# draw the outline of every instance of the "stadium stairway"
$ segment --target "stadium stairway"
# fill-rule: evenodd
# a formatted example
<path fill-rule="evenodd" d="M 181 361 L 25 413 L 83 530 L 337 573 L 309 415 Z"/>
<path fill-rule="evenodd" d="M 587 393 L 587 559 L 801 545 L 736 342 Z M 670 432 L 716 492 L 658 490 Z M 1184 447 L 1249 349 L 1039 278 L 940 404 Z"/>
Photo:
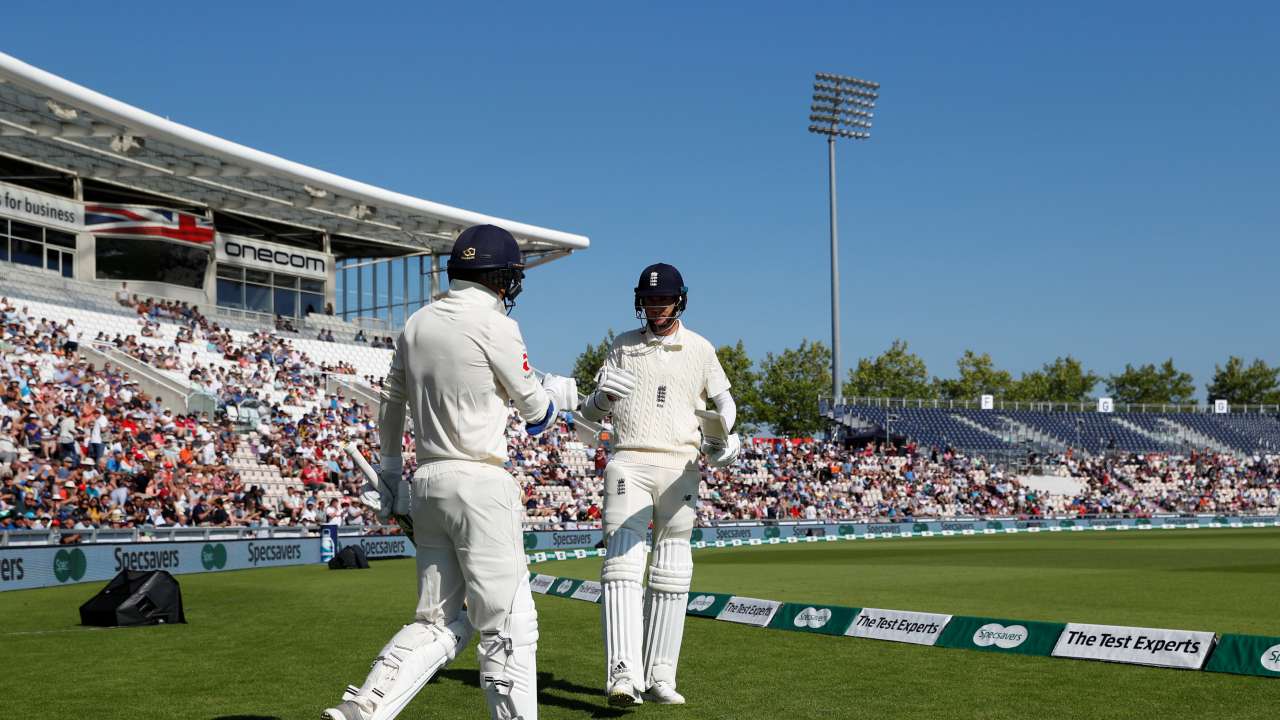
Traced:
<path fill-rule="evenodd" d="M 955 419 L 994 434 L 1004 442 L 1014 446 L 1029 445 L 1028 449 L 1042 455 L 1063 452 L 1067 448 L 1054 438 L 1032 427 L 1003 416 L 994 416 L 989 412 L 960 410 L 950 413 Z"/>
<path fill-rule="evenodd" d="M 229 469 L 240 474 L 242 480 L 246 487 L 257 485 L 263 489 L 265 496 L 271 504 L 278 506 L 281 499 L 287 492 L 288 485 L 281 475 L 277 467 L 259 463 L 250 450 L 248 443 L 242 441 L 238 446 L 228 465 Z"/>
<path fill-rule="evenodd" d="M 250 444 L 245 437 L 238 445 L 228 464 L 228 468 L 239 474 L 246 488 L 257 485 L 263 489 L 266 502 L 275 507 L 279 507 L 283 499 L 287 494 L 289 486 L 304 489 L 300 478 L 286 478 L 282 476 L 278 467 L 259 462 L 250 449 Z M 324 490 L 316 493 L 320 500 L 327 503 L 331 498 L 341 498 L 341 493 L 336 490 Z"/>
<path fill-rule="evenodd" d="M 204 412 L 212 414 L 217 409 L 217 400 L 211 396 L 196 392 L 190 385 L 111 346 L 97 346 L 91 343 L 80 346 L 79 352 L 97 367 L 113 365 L 129 373 L 130 379 L 136 381 L 140 390 L 158 399 L 162 407 L 180 414 Z"/>
<path fill-rule="evenodd" d="M 380 393 L 373 388 L 346 376 L 329 374 L 326 378 L 326 392 L 355 400 L 365 405 L 376 412 L 380 402 Z"/>
<path fill-rule="evenodd" d="M 1169 432 L 1162 433 L 1156 428 L 1143 427 L 1143 425 L 1117 415 L 1111 415 L 1111 421 L 1137 435 L 1151 439 L 1152 445 L 1158 446 L 1167 445 L 1178 445 L 1178 438 L 1170 436 Z"/>
<path fill-rule="evenodd" d="M 960 422 L 976 429 L 1006 443 L 1011 442 L 1012 438 L 1010 438 L 1008 433 L 999 431 L 986 425 L 980 423 L 969 417 L 955 413 L 951 413 L 951 417 Z"/>
<path fill-rule="evenodd" d="M 1238 456 L 1242 455 L 1242 449 L 1235 445 L 1243 445 L 1245 441 L 1240 439 L 1234 444 L 1209 434 L 1198 429 L 1193 421 L 1185 421 L 1180 417 L 1174 415 L 1175 419 L 1158 418 L 1159 422 L 1170 428 L 1178 437 L 1183 438 L 1197 448 L 1209 448 L 1216 452 Z"/>

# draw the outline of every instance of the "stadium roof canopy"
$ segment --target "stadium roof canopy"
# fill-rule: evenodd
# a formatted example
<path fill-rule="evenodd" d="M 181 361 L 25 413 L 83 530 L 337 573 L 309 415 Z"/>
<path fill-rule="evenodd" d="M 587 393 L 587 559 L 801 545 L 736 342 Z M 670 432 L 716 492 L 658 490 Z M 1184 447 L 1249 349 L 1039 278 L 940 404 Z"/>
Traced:
<path fill-rule="evenodd" d="M 0 53 L 0 153 L 93 179 L 216 209 L 323 231 L 335 236 L 398 246 L 406 252 L 447 253 L 459 230 L 478 223 L 498 224 L 515 234 L 527 252 L 546 253 L 552 257 L 589 246 L 588 237 L 484 215 L 379 188 L 294 162 L 204 133 L 121 102 Z"/>

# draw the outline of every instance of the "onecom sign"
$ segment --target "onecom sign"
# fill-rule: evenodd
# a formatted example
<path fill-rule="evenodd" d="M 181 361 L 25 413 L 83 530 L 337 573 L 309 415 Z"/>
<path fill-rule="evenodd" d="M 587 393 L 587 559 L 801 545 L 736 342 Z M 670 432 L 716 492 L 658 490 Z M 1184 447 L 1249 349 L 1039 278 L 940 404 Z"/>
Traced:
<path fill-rule="evenodd" d="M 324 279 L 327 275 L 328 262 L 325 255 L 290 246 L 230 235 L 218 234 L 215 240 L 217 262 L 319 279 Z"/>

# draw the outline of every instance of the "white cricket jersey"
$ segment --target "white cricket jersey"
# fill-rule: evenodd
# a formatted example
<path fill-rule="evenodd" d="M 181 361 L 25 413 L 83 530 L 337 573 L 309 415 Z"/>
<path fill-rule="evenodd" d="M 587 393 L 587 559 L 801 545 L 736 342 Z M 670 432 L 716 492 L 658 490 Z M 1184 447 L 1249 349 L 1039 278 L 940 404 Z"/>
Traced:
<path fill-rule="evenodd" d="M 480 284 L 453 280 L 445 296 L 412 314 L 396 344 L 391 366 L 381 394 L 379 428 L 382 451 L 386 456 L 400 453 L 406 402 L 414 422 L 417 461 L 468 460 L 500 465 L 507 460 L 506 428 L 509 399 L 528 423 L 543 419 L 547 412 L 550 399 L 533 374 L 517 322 L 506 315 L 499 295 Z"/>
<path fill-rule="evenodd" d="M 701 437 L 695 410 L 706 408 L 707 398 L 729 390 L 730 385 L 711 343 L 682 324 L 674 334 L 657 337 L 646 328 L 630 331 L 616 338 L 606 360 L 606 364 L 626 370 L 636 377 L 636 386 L 630 396 L 615 402 L 611 411 L 616 437 L 617 459 L 679 469 L 698 455 Z"/>

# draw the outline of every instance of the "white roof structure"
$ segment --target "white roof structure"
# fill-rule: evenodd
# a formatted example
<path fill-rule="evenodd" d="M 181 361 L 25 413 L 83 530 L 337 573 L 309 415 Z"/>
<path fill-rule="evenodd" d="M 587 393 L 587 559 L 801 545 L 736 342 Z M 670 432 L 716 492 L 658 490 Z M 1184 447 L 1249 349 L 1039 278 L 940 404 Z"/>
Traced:
<path fill-rule="evenodd" d="M 457 233 L 472 224 L 489 223 L 501 226 L 513 233 L 526 251 L 555 256 L 590 246 L 588 237 L 490 216 L 425 200 L 355 181 L 231 142 L 171 121 L 109 97 L 0 53 L 0 153 L 93 179 L 209 207 L 381 244 L 401 246 L 407 252 L 447 253 Z"/>

